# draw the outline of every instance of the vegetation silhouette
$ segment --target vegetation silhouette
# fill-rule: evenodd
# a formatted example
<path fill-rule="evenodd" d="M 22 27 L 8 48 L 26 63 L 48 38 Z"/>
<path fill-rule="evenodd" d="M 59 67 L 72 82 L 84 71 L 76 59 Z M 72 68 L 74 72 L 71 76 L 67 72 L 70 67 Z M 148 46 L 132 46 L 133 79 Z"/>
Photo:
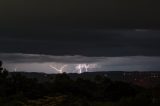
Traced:
<path fill-rule="evenodd" d="M 7 71 L 6 69 L 2 67 L 2 61 L 0 61 L 0 106 L 143 106 L 141 105 L 148 106 L 159 106 L 160 104 L 160 87 L 159 85 L 154 88 L 146 89 L 129 83 L 117 81 L 113 81 L 104 76 L 97 75 L 94 79 L 95 80 L 90 80 L 83 78 L 72 79 L 67 73 L 57 74 L 54 79 L 49 76 L 45 76 L 50 80 L 40 81 L 37 80 L 39 79 L 32 78 L 28 78 L 17 72 L 12 73 Z"/>

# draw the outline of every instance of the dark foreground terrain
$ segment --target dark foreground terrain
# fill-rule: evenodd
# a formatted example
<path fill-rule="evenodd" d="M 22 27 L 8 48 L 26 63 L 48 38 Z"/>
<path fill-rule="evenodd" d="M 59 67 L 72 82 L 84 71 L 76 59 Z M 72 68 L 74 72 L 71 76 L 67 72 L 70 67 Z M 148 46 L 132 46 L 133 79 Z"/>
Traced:
<path fill-rule="evenodd" d="M 14 72 L 9 72 L 5 70 L 1 70 L 0 75 L 0 106 L 160 106 L 160 83 L 159 72 L 101 72 L 87 73 L 79 74 L 65 74 L 67 73 L 59 74 L 52 74 L 36 73 Z"/>
<path fill-rule="evenodd" d="M 68 74 L 64 73 L 60 74 L 50 74 L 38 73 L 16 72 L 9 72 L 4 68 L 2 66 L 2 62 L 0 62 L 0 106 L 160 106 L 160 72 L 125 72 L 121 71 L 115 72 L 96 72 L 77 74 L 72 74 L 74 73 Z"/>

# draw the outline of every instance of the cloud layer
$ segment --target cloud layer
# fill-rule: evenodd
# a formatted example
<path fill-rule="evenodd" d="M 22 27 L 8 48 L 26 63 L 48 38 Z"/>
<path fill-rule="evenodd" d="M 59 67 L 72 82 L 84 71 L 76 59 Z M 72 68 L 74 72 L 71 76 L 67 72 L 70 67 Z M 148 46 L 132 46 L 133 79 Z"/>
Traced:
<path fill-rule="evenodd" d="M 127 28 L 131 27 L 133 28 L 137 27 L 142 28 L 146 27 L 153 28 L 158 28 L 160 23 L 159 22 L 160 15 L 158 14 L 160 9 L 158 1 L 142 0 L 129 0 L 131 1 L 123 0 L 119 1 L 119 0 L 69 0 L 35 0 L 13 0 L 6 0 L 2 0 L 0 3 L 1 10 L 0 12 L 1 16 L 0 18 L 2 23 L 1 25 L 2 27 L 5 23 L 5 26 L 30 26 L 51 25 L 55 25 L 80 26 L 113 27 Z"/>
<path fill-rule="evenodd" d="M 108 56 L 106 57 L 115 56 L 135 56 L 139 55 L 146 56 L 159 56 L 160 54 L 160 41 L 159 43 L 160 37 L 160 31 L 156 30 L 139 29 L 133 30 L 114 30 L 96 29 L 92 29 L 66 28 L 68 27 L 63 28 L 61 27 L 57 28 L 45 27 L 47 28 L 41 27 L 43 28 L 23 29 L 14 29 L 14 31 L 9 30 L 5 31 L 6 30 L 0 31 L 1 36 L 0 37 L 0 44 L 1 52 L 13 53 L 17 53 L 39 54 L 60 55 L 77 55 L 94 56 L 92 57 L 101 56 Z"/>
<path fill-rule="evenodd" d="M 76 56 L 55 56 L 49 55 L 29 54 L 8 54 L 2 53 L 4 54 L 0 54 L 0 57 L 4 62 L 5 67 L 12 71 L 16 69 L 14 68 L 18 68 L 15 70 L 21 71 L 40 72 L 53 73 L 57 73 L 57 71 L 48 66 L 52 65 L 55 66 L 59 68 L 64 65 L 68 65 L 66 66 L 64 71 L 67 72 L 78 72 L 78 70 L 76 70 L 77 65 L 80 64 L 91 64 L 89 65 L 95 64 L 95 66 L 94 68 L 90 68 L 89 71 L 156 71 L 154 70 L 159 71 L 160 69 L 160 57 L 156 57 L 140 56 L 134 56 L 114 57 L 96 57 Z M 86 70 L 81 70 L 84 71 Z"/>

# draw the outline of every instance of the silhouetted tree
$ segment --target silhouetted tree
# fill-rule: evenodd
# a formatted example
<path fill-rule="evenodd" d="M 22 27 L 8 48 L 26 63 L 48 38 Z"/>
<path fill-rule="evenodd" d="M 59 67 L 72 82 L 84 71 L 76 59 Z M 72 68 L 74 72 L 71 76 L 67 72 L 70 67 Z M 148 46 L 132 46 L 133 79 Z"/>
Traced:
<path fill-rule="evenodd" d="M 3 64 L 1 60 L 0 61 L 0 76 L 2 74 L 3 70 L 2 64 Z"/>
<path fill-rule="evenodd" d="M 3 79 L 7 77 L 8 75 L 8 71 L 4 68 L 2 66 L 3 64 L 1 60 L 0 62 L 0 77 Z"/>

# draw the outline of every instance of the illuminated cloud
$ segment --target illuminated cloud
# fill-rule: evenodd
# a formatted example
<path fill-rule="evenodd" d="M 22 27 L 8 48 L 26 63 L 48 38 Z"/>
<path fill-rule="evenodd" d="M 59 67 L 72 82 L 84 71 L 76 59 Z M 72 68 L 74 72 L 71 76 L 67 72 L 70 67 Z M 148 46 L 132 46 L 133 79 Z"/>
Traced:
<path fill-rule="evenodd" d="M 134 56 L 114 57 L 94 57 L 80 56 L 74 55 L 76 56 L 55 56 L 49 55 L 29 54 L 8 54 L 2 53 L 4 54 L 0 54 L 0 57 L 4 62 L 5 67 L 11 71 L 24 71 L 37 72 L 56 73 L 69 72 L 73 72 L 80 73 L 89 71 L 151 71 L 160 70 L 160 57 L 150 56 Z M 51 67 L 52 65 L 52 69 Z"/>

